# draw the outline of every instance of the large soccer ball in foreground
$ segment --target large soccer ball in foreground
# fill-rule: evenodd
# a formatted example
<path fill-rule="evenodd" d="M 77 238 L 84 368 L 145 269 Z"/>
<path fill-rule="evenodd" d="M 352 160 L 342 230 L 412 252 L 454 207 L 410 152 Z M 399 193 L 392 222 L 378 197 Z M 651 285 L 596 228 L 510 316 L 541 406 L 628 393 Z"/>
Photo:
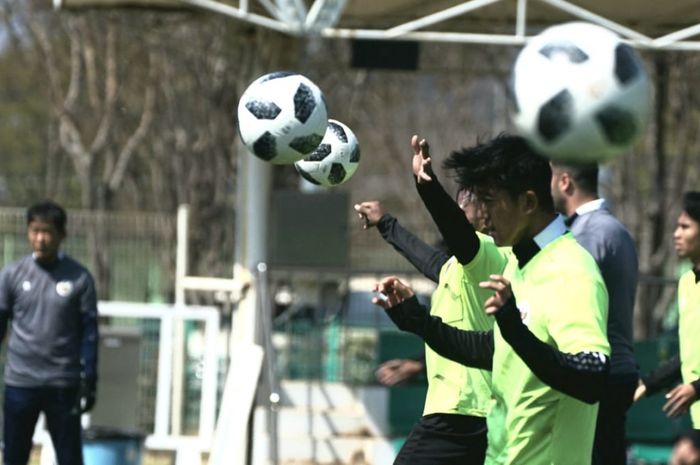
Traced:
<path fill-rule="evenodd" d="M 338 121 L 330 119 L 326 131 L 321 143 L 315 151 L 301 161 L 296 162 L 295 166 L 300 175 L 306 180 L 314 184 L 326 186 L 335 186 L 348 180 L 355 172 L 360 160 L 360 148 L 356 137 L 349 127 Z"/>
<path fill-rule="evenodd" d="M 513 121 L 519 133 L 531 143 L 536 150 L 553 160 L 576 162 L 603 162 L 622 154 L 642 132 L 646 124 L 650 107 L 650 82 L 642 63 L 632 48 L 621 42 L 616 34 L 599 26 L 581 22 L 574 22 L 551 27 L 532 39 L 519 53 L 513 69 L 513 94 L 514 100 Z"/>
<path fill-rule="evenodd" d="M 321 141 L 326 130 L 327 114 L 325 99 L 320 89 L 309 79 L 299 74 L 284 72 L 275 72 L 260 77 L 249 86 L 240 98 L 237 112 L 239 133 L 243 142 L 254 155 L 266 161 L 276 164 L 289 164 L 301 159 L 316 149 Z"/>

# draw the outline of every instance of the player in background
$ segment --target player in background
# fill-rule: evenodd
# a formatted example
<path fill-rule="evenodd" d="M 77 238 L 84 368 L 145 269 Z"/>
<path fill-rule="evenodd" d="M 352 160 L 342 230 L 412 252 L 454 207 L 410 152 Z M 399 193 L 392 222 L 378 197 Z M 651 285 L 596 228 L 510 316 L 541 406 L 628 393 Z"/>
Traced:
<path fill-rule="evenodd" d="M 424 276 L 437 284 L 442 266 L 449 260 L 450 256 L 443 248 L 431 246 L 403 227 L 396 218 L 385 210 L 380 202 L 375 200 L 355 204 L 354 208 L 362 222 L 363 229 L 368 230 L 374 227 L 379 232 L 382 238 L 404 257 Z M 425 375 L 425 354 L 421 353 L 411 358 L 391 359 L 381 364 L 376 371 L 376 378 L 382 384 L 390 386 L 399 384 L 420 375 Z M 480 212 L 478 203 L 468 191 L 458 191 L 456 201 L 470 222 L 483 225 L 483 216 Z"/>
<path fill-rule="evenodd" d="M 700 191 L 684 193 L 682 207 L 673 236 L 675 250 L 679 258 L 691 260 L 692 268 L 681 276 L 678 283 L 678 298 L 679 320 L 678 324 L 680 353 L 643 378 L 635 394 L 635 401 L 646 395 L 651 395 L 682 380 L 682 384 L 676 386 L 666 394 L 666 402 L 662 410 L 670 417 L 676 417 L 690 411 L 693 429 L 675 444 L 670 465 L 691 465 L 700 464 L 700 402 L 696 402 L 700 394 L 700 350 L 698 350 L 698 337 L 700 333 Z"/>
<path fill-rule="evenodd" d="M 4 267 L 0 272 L 0 343 L 4 338 L 9 323 L 11 327 L 8 345 L 5 372 L 4 411 L 4 444 L 3 459 L 5 465 L 26 465 L 32 448 L 32 437 L 39 414 L 43 411 L 59 465 L 83 465 L 80 414 L 91 409 L 95 402 L 97 371 L 97 342 L 98 338 L 96 294 L 93 279 L 88 270 L 60 250 L 60 246 L 66 235 L 66 212 L 54 202 L 43 202 L 31 206 L 27 212 L 28 238 L 32 253 Z"/>
<path fill-rule="evenodd" d="M 480 286 L 493 292 L 484 305 L 486 314 L 495 316 L 496 324 L 493 331 L 466 331 L 451 327 L 425 310 L 418 302 L 412 290 L 393 277 L 385 279 L 375 287 L 387 295 L 387 300 L 375 298 L 374 303 L 384 308 L 399 328 L 419 335 L 437 353 L 463 364 L 492 371 L 492 388 L 495 404 L 488 417 L 489 431 L 503 431 L 502 436 L 489 435 L 487 463 L 541 465 L 561 464 L 590 465 L 597 410 L 609 368 L 609 347 L 605 331 L 607 319 L 607 290 L 594 260 L 567 231 L 562 218 L 555 213 L 551 193 L 551 171 L 548 161 L 533 152 L 520 137 L 501 135 L 486 143 L 451 154 L 444 166 L 454 171 L 461 187 L 473 190 L 486 208 L 491 233 L 498 246 L 514 246 L 503 274 L 494 273 Z M 475 233 L 458 233 L 448 205 L 433 180 L 427 143 L 423 140 L 415 153 L 421 157 L 423 169 L 419 175 L 419 192 L 450 248 L 459 247 L 475 256 L 483 245 Z"/>
<path fill-rule="evenodd" d="M 474 195 L 463 189 L 458 193 L 457 202 L 453 201 L 440 185 L 439 189 L 448 198 L 451 211 L 457 213 L 456 221 L 486 244 L 475 255 L 463 254 L 464 247 L 456 247 L 452 256 L 426 244 L 404 228 L 392 217 L 384 214 L 375 203 L 367 202 L 354 206 L 367 228 L 376 225 L 384 238 L 425 276 L 438 283 L 431 300 L 432 312 L 452 326 L 466 330 L 490 330 L 494 323 L 481 311 L 481 305 L 491 292 L 480 288 L 477 283 L 488 278 L 485 268 L 500 272 L 505 264 L 504 252 L 497 248 L 490 237 L 474 231 L 472 224 L 484 227 L 483 211 Z M 425 361 L 428 386 L 423 414 L 411 432 L 395 460 L 395 464 L 444 465 L 484 464 L 487 439 L 486 417 L 491 404 L 490 374 L 483 370 L 466 367 L 438 355 L 431 348 L 426 348 Z M 413 169 L 416 177 L 421 169 L 422 161 L 414 158 Z M 417 139 L 413 139 L 414 150 L 418 150 Z"/>
<path fill-rule="evenodd" d="M 626 413 L 631 405 L 638 382 L 639 374 L 633 350 L 633 316 L 638 274 L 638 262 L 635 244 L 628 230 L 608 209 L 605 200 L 598 197 L 598 164 L 572 164 L 552 163 L 552 194 L 556 210 L 568 216 L 566 223 L 577 241 L 592 255 L 599 267 L 609 295 L 607 333 L 611 348 L 610 373 L 600 401 L 593 452 L 593 465 L 617 465 L 626 463 L 626 445 L 625 429 Z"/>

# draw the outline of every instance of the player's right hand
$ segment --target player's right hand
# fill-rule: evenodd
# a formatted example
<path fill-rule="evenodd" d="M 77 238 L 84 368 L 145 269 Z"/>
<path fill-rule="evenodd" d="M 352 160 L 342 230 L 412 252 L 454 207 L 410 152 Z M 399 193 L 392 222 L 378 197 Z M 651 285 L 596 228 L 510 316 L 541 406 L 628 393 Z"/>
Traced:
<path fill-rule="evenodd" d="M 367 201 L 354 205 L 354 208 L 363 224 L 363 229 L 368 229 L 377 225 L 378 222 L 385 213 L 384 209 L 379 201 L 374 200 L 372 201 Z"/>
<path fill-rule="evenodd" d="M 423 367 L 423 363 L 415 360 L 407 359 L 393 359 L 382 363 L 376 371 L 375 374 L 377 381 L 382 384 L 387 386 L 391 386 L 399 384 L 409 379 L 422 371 Z"/>
<path fill-rule="evenodd" d="M 416 177 L 417 184 L 419 184 L 432 181 L 433 176 L 429 146 L 428 142 L 424 139 L 419 139 L 418 135 L 413 135 L 411 139 L 411 145 L 414 153 L 412 163 L 413 172 Z"/>
<path fill-rule="evenodd" d="M 646 387 L 643 381 L 640 379 L 637 387 L 634 394 L 633 401 L 634 402 L 636 402 L 646 395 Z"/>

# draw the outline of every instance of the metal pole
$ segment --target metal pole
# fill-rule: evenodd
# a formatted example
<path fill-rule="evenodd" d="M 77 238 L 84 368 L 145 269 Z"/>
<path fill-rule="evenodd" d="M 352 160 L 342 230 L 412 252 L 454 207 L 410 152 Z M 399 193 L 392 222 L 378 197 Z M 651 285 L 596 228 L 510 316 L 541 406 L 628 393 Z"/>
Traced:
<path fill-rule="evenodd" d="M 171 427 L 171 433 L 177 435 L 181 433 L 182 423 L 183 390 L 185 367 L 185 343 L 184 324 L 181 319 L 175 319 L 172 323 L 172 332 L 173 338 L 172 353 L 172 395 L 170 407 Z M 184 280 L 187 273 L 189 207 L 181 204 L 178 209 L 177 222 L 176 282 L 175 303 L 176 308 L 184 308 L 186 304 Z"/>

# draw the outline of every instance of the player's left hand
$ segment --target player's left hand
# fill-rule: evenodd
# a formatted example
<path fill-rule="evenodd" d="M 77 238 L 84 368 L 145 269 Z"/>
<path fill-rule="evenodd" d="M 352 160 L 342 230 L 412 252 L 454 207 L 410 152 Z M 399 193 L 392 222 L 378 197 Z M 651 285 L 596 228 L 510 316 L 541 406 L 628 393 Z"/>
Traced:
<path fill-rule="evenodd" d="M 666 402 L 662 409 L 669 418 L 677 417 L 687 412 L 690 406 L 697 398 L 697 397 L 694 387 L 690 384 L 680 384 L 666 394 Z"/>
<path fill-rule="evenodd" d="M 85 413 L 89 411 L 94 407 L 96 400 L 96 380 L 93 378 L 89 378 L 81 380 L 79 403 L 80 401 L 80 412 Z"/>
<path fill-rule="evenodd" d="M 411 144 L 414 153 L 412 163 L 413 172 L 416 177 L 416 180 L 418 184 L 432 181 L 432 169 L 429 145 L 425 139 L 421 139 L 416 135 L 412 135 Z"/>
<path fill-rule="evenodd" d="M 489 275 L 489 281 L 484 281 L 479 283 L 479 287 L 493 290 L 495 292 L 493 296 L 486 300 L 485 305 L 484 303 L 486 313 L 493 316 L 506 302 L 512 298 L 512 289 L 509 281 L 501 275 Z"/>
<path fill-rule="evenodd" d="M 395 306 L 401 303 L 405 300 L 415 295 L 414 291 L 409 287 L 403 283 L 395 276 L 390 276 L 375 284 L 373 291 L 380 295 L 372 298 L 372 303 L 381 307 L 386 310 Z"/>

